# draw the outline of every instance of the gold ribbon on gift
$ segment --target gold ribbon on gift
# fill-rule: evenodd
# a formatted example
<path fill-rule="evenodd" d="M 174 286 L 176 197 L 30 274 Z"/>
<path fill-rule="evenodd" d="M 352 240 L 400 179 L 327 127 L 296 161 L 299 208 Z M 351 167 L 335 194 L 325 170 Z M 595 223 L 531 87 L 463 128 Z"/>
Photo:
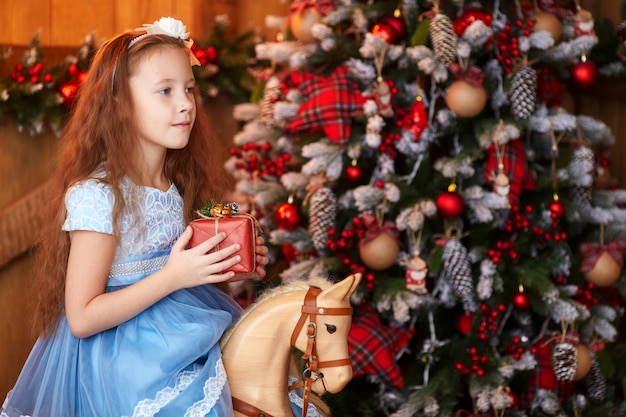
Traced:
<path fill-rule="evenodd" d="M 215 231 L 216 236 L 219 232 L 219 218 L 246 218 L 250 219 L 254 238 L 252 241 L 252 245 L 253 253 L 256 254 L 256 235 L 262 231 L 262 229 L 257 218 L 248 213 L 239 213 L 232 209 L 229 205 L 225 205 L 221 203 L 217 203 L 209 210 L 210 216 L 205 215 L 201 210 L 197 210 L 196 213 L 200 219 L 214 219 Z M 215 250 L 219 250 L 219 244 L 215 246 Z M 256 261 L 254 263 L 256 266 Z"/>

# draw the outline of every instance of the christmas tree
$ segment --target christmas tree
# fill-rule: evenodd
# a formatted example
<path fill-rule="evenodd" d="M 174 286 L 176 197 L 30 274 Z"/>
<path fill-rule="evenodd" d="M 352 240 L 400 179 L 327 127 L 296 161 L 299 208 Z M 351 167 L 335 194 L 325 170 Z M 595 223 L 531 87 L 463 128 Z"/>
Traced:
<path fill-rule="evenodd" d="M 327 1 L 297 0 L 292 3 L 289 16 L 267 20 L 281 27 L 280 40 L 256 44 L 258 90 L 253 100 L 235 107 L 235 117 L 242 123 L 225 167 L 236 178 L 235 200 L 257 217 L 267 233 L 281 282 L 322 275 L 338 280 L 355 271 L 365 275 L 356 298 L 350 345 L 355 377 L 341 394 L 328 397 L 336 416 L 626 416 L 622 384 L 626 371 L 618 329 L 623 310 L 622 269 L 626 235 L 626 193 L 608 184 L 599 164 L 600 151 L 614 143 L 612 132 L 603 122 L 572 111 L 570 89 L 592 89 L 599 75 L 595 64 L 586 58 L 597 42 L 593 16 L 574 1 Z"/>

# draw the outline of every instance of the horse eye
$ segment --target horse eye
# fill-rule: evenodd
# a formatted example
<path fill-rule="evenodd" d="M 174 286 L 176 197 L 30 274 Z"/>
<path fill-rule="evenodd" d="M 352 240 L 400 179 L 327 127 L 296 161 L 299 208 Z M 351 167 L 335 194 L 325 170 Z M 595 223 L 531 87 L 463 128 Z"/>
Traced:
<path fill-rule="evenodd" d="M 335 325 L 329 324 L 325 324 L 327 330 L 329 334 L 331 334 L 335 333 L 337 329 Z"/>

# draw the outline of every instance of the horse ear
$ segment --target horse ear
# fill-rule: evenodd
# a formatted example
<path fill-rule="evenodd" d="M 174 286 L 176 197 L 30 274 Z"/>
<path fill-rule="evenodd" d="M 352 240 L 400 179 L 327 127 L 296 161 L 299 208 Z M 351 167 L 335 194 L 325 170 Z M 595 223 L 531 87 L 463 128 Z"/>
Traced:
<path fill-rule="evenodd" d="M 360 273 L 350 275 L 341 281 L 334 284 L 328 288 L 323 291 L 320 295 L 320 297 L 336 299 L 337 300 L 349 300 L 351 294 L 355 291 L 358 286 L 362 276 L 362 274 Z"/>

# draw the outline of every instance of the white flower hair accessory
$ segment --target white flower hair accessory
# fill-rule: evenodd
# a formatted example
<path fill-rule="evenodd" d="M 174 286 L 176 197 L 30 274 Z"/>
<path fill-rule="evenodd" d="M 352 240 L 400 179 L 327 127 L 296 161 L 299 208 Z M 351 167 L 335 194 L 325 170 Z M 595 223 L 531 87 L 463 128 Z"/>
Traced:
<path fill-rule="evenodd" d="M 138 28 L 135 30 L 145 30 L 145 34 L 136 37 L 129 42 L 129 48 L 141 39 L 147 36 L 160 34 L 183 40 L 185 45 L 189 50 L 191 65 L 200 65 L 200 63 L 191 50 L 193 42 L 189 37 L 189 32 L 186 32 L 186 27 L 180 20 L 170 17 L 163 17 L 151 24 L 143 24 L 143 28 Z"/>

